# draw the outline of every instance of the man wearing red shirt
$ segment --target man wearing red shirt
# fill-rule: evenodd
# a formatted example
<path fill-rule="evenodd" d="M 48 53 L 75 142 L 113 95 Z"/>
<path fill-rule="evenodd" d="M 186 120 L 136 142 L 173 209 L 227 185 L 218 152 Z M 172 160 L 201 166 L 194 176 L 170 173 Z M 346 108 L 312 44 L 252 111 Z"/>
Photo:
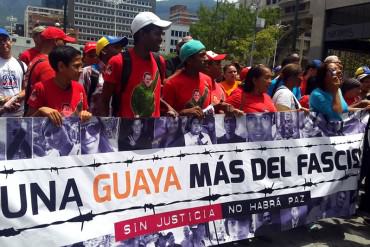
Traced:
<path fill-rule="evenodd" d="M 38 116 L 48 117 L 55 125 L 60 126 L 62 125 L 62 116 L 66 117 L 74 115 L 80 117 L 83 122 L 87 120 L 92 116 L 87 110 L 87 99 L 85 91 L 82 85 L 77 82 L 82 71 L 82 61 L 81 52 L 70 46 L 62 46 L 54 49 L 49 56 L 49 61 L 56 74 L 55 78 L 36 83 L 28 102 L 30 107 L 28 111 L 27 116 L 37 117 Z"/>
<path fill-rule="evenodd" d="M 211 77 L 212 81 L 211 90 L 211 98 L 212 104 L 218 104 L 221 102 L 226 100 L 225 92 L 220 84 L 218 84 L 222 79 L 222 72 L 221 61 L 225 59 L 226 55 L 227 54 L 217 54 L 212 51 L 207 51 L 206 54 L 208 59 L 206 68 L 205 69 L 204 73 Z"/>
<path fill-rule="evenodd" d="M 69 36 L 68 36 L 59 28 L 50 26 L 45 29 L 41 34 L 42 43 L 39 55 L 34 58 L 29 64 L 25 79 L 26 87 L 26 100 L 28 100 L 30 94 L 35 83 L 48 80 L 55 76 L 55 72 L 49 63 L 48 55 L 55 47 L 60 46 L 64 46 L 65 43 L 73 43 L 77 40 Z"/>
<path fill-rule="evenodd" d="M 118 95 L 119 101 L 119 107 L 114 107 L 119 110 L 115 115 L 128 118 L 137 117 L 160 117 L 160 93 L 162 81 L 162 77 L 152 52 L 158 52 L 162 41 L 162 31 L 170 26 L 171 22 L 161 20 L 160 18 L 151 12 L 140 12 L 134 19 L 131 25 L 131 30 L 134 37 L 134 47 L 128 50 L 131 61 L 131 67 L 130 76 L 123 86 L 122 79 L 122 71 L 124 63 L 123 54 L 118 54 L 112 57 L 109 61 L 106 69 L 104 73 L 104 81 L 101 105 L 101 116 L 108 116 L 109 112 L 109 103 L 113 94 Z M 165 71 L 165 60 L 160 56 L 163 71 Z"/>
<path fill-rule="evenodd" d="M 205 47 L 199 40 L 192 39 L 183 45 L 180 51 L 180 58 L 185 68 L 180 72 L 169 78 L 163 88 L 163 99 L 177 111 L 181 115 L 194 115 L 198 117 L 203 116 L 203 109 L 207 108 L 211 103 L 211 91 L 212 79 L 200 71 L 204 71 L 207 59 Z"/>
<path fill-rule="evenodd" d="M 31 61 L 40 53 L 42 43 L 41 34 L 45 29 L 45 27 L 43 26 L 36 26 L 32 31 L 32 39 L 34 40 L 35 46 L 26 50 L 19 55 L 19 59 L 25 63 L 28 66 Z"/>

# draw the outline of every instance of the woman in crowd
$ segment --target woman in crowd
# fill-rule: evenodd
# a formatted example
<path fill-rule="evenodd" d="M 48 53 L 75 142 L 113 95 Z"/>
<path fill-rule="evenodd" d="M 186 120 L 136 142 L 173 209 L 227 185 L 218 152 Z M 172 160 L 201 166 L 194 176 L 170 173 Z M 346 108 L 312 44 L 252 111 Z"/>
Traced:
<path fill-rule="evenodd" d="M 276 109 L 270 97 L 267 93 L 267 91 L 271 83 L 272 76 L 272 72 L 267 66 L 263 65 L 258 65 L 252 67 L 248 72 L 244 81 L 241 90 L 240 88 L 234 91 L 226 101 L 228 103 L 232 105 L 237 109 L 241 110 L 245 113 L 270 112 L 276 112 Z"/>
<path fill-rule="evenodd" d="M 294 64 L 287 64 L 282 70 L 280 76 L 278 80 L 282 80 L 284 83 L 276 89 L 273 93 L 273 97 L 272 99 L 278 111 L 284 111 L 307 110 L 301 106 L 298 100 L 295 96 L 292 91 L 294 87 L 299 87 L 301 82 L 302 72 L 300 65 Z"/>
<path fill-rule="evenodd" d="M 342 120 L 341 114 L 344 112 L 348 112 L 348 106 L 343 97 L 340 88 L 342 83 L 343 77 L 342 70 L 340 66 L 336 63 L 324 63 L 324 65 L 319 68 L 317 76 L 317 82 L 318 88 L 312 91 L 310 98 L 310 108 L 312 111 L 321 113 L 330 121 L 338 121 Z"/>
<path fill-rule="evenodd" d="M 95 117 L 87 122 L 81 123 L 81 148 L 82 154 L 91 154 L 98 153 L 113 152 L 114 150 L 110 143 L 106 134 L 105 126 L 102 121 L 99 117 Z"/>
<path fill-rule="evenodd" d="M 241 82 L 237 80 L 238 73 L 236 68 L 233 64 L 229 64 L 225 66 L 224 66 L 223 70 L 224 76 L 224 81 L 221 82 L 221 84 L 227 97 L 229 97 L 232 93 L 233 91 L 237 89 L 240 83 Z"/>

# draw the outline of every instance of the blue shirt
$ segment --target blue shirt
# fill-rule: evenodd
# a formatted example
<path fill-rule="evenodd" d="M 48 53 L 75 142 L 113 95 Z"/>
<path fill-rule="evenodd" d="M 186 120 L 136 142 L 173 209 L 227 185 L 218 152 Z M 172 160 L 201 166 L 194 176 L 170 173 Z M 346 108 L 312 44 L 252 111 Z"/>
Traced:
<path fill-rule="evenodd" d="M 277 86 L 276 83 L 277 83 L 278 79 L 273 79 L 271 82 L 271 84 L 268 89 L 267 94 L 269 94 L 272 99 L 273 95 L 272 94 L 275 87 L 275 85 L 276 85 L 276 89 L 285 83 L 281 80 Z M 301 92 L 300 87 L 294 87 L 292 90 L 292 91 L 294 95 L 297 99 L 298 100 L 302 99 L 301 98 Z"/>
<path fill-rule="evenodd" d="M 310 105 L 310 109 L 315 112 L 321 113 L 327 117 L 329 121 L 341 121 L 342 119 L 341 114 L 338 113 L 333 110 L 333 97 L 331 93 L 326 92 L 319 88 L 315 88 L 312 92 L 310 96 L 310 100 L 309 105 Z M 348 106 L 344 99 L 340 90 L 339 88 L 339 92 L 341 104 L 343 111 L 344 112 L 348 112 Z"/>

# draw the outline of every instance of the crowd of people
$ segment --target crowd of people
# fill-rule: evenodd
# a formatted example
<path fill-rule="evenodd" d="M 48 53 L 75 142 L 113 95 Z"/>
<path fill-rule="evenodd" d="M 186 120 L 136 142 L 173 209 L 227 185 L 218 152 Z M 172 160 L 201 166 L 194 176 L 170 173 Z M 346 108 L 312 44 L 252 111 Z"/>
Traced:
<path fill-rule="evenodd" d="M 229 142 L 237 142 L 243 138 L 235 134 L 236 116 L 251 112 L 252 121 L 265 121 L 265 114 L 272 112 L 288 112 L 297 111 L 322 113 L 329 121 L 337 121 L 342 119 L 342 113 L 370 107 L 370 69 L 365 65 L 358 68 L 350 78 L 345 78 L 343 64 L 337 56 L 329 56 L 322 61 L 316 60 L 310 61 L 304 69 L 301 65 L 301 58 L 296 54 L 291 54 L 285 58 L 277 69 L 261 64 L 243 68 L 239 63 L 227 61 L 227 55 L 208 50 L 201 41 L 188 36 L 181 39 L 177 44 L 177 56 L 167 60 L 158 54 L 162 41 L 162 31 L 170 26 L 171 22 L 163 20 L 151 12 L 140 12 L 130 24 L 135 46 L 125 49 L 129 42 L 126 37 L 103 36 L 96 42 L 86 42 L 82 52 L 65 44 L 77 42 L 58 28 L 38 26 L 33 29 L 34 47 L 23 52 L 18 59 L 12 56 L 12 42 L 10 36 L 5 29 L 0 28 L 0 114 L 4 117 L 47 117 L 49 122 L 42 126 L 45 136 L 48 131 L 56 132 L 55 127 L 63 128 L 63 117 L 78 116 L 82 122 L 87 122 L 93 116 L 112 116 L 124 118 L 134 118 L 132 131 L 119 145 L 133 148 L 146 140 L 139 138 L 144 124 L 137 118 L 168 116 L 188 116 L 191 123 L 183 139 L 170 138 L 158 143 L 158 147 L 175 145 L 178 141 L 187 145 L 213 143 L 211 134 L 203 133 L 201 138 L 197 137 L 203 132 L 200 124 L 205 116 L 220 113 L 232 116 L 224 119 L 226 134 L 218 138 L 220 143 Z M 100 122 L 96 120 L 89 124 L 83 125 L 83 135 L 89 135 L 99 130 Z M 173 137 L 177 136 L 182 124 L 177 120 L 166 122 L 166 128 L 173 129 Z M 110 150 L 109 145 L 102 142 L 100 149 Z M 88 153 L 89 149 L 81 152 Z"/>

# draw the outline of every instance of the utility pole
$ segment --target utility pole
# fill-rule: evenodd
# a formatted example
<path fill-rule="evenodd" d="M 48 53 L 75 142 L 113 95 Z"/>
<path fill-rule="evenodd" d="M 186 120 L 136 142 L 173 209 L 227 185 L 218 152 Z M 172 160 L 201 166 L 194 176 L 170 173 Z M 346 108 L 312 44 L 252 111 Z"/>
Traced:
<path fill-rule="evenodd" d="M 299 0 L 296 0 L 295 3 L 295 13 L 294 17 L 293 32 L 292 53 L 296 52 L 296 43 L 298 35 L 298 20 L 299 4 Z"/>
<path fill-rule="evenodd" d="M 64 0 L 64 14 L 63 27 L 65 34 L 67 30 L 68 21 L 67 20 L 67 12 L 68 0 Z"/>

